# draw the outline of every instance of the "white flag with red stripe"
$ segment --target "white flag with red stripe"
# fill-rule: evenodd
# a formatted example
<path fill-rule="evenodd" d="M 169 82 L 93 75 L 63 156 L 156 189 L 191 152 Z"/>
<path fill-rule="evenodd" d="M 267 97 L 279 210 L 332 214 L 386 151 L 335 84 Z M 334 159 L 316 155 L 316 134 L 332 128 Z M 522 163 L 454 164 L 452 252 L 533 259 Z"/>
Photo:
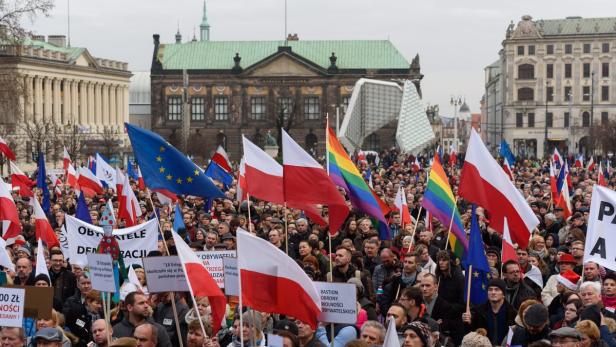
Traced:
<path fill-rule="evenodd" d="M 411 223 L 411 218 L 406 198 L 404 191 L 404 187 L 400 186 L 395 197 L 394 204 L 396 208 L 400 211 L 401 219 L 403 226 Z"/>
<path fill-rule="evenodd" d="M 244 158 L 242 158 L 239 165 L 238 174 L 238 180 L 236 190 L 236 199 L 241 202 L 246 201 L 247 199 L 246 185 L 245 170 L 245 162 Z"/>
<path fill-rule="evenodd" d="M 0 221 L 2 221 L 2 238 L 5 240 L 15 237 L 21 234 L 21 226 L 19 216 L 16 205 L 10 192 L 2 178 L 0 176 Z"/>
<path fill-rule="evenodd" d="M 592 156 L 591 156 L 589 161 L 587 165 L 587 171 L 592 171 L 594 170 L 596 165 L 594 161 L 594 157 Z"/>
<path fill-rule="evenodd" d="M 483 207 L 490 213 L 491 227 L 500 232 L 504 232 L 504 221 L 507 217 L 512 240 L 522 248 L 526 248 L 532 231 L 539 223 L 538 219 L 522 195 L 492 156 L 475 130 L 471 128 L 471 134 L 460 179 L 459 190 L 459 195 L 469 201 Z"/>
<path fill-rule="evenodd" d="M 54 231 L 37 198 L 30 199 L 30 203 L 33 208 L 33 212 L 32 216 L 35 218 L 35 222 L 36 238 L 44 241 L 49 249 L 56 247 L 60 247 L 60 243 L 56 236 Z"/>
<path fill-rule="evenodd" d="M 11 183 L 13 187 L 19 187 L 19 195 L 23 197 L 30 197 L 35 196 L 31 188 L 36 185 L 36 182 L 32 180 L 12 161 L 10 161 L 11 175 Z"/>
<path fill-rule="evenodd" d="M 571 203 L 569 191 L 568 184 L 563 184 L 563 186 L 559 195 L 559 197 L 556 203 L 557 206 L 562 208 L 563 210 L 563 216 L 565 220 L 570 216 L 572 215 L 573 211 L 572 205 Z M 568 175 L 569 174 L 565 174 L 565 179 Z"/>
<path fill-rule="evenodd" d="M 222 146 L 219 145 L 211 160 L 218 164 L 222 168 L 229 173 L 233 172 L 228 156 L 225 150 Z"/>
<path fill-rule="evenodd" d="M 0 138 L 0 152 L 1 152 L 11 161 L 15 161 L 16 159 L 14 152 L 12 151 L 5 140 L 1 137 Z"/>
<path fill-rule="evenodd" d="M 41 238 L 38 238 L 37 249 L 36 262 L 35 275 L 43 274 L 46 275 L 51 281 L 51 278 L 49 274 L 45 257 L 44 247 Z"/>
<path fill-rule="evenodd" d="M 77 177 L 77 173 L 72 164 L 69 164 L 68 168 L 66 172 L 66 184 L 76 190 L 78 189 Z"/>
<path fill-rule="evenodd" d="M 77 182 L 82 190 L 83 191 L 90 194 L 86 194 L 89 195 L 102 194 L 104 193 L 102 184 L 100 180 L 93 174 L 91 170 L 85 167 L 80 167 L 78 170 L 78 177 Z"/>
<path fill-rule="evenodd" d="M 510 234 L 506 217 L 503 223 L 504 229 L 502 241 L 502 256 L 501 263 L 505 263 L 510 260 L 517 261 L 517 256 L 515 248 L 512 240 Z"/>
<path fill-rule="evenodd" d="M 321 304 L 320 295 L 313 283 L 300 266 L 290 257 L 267 241 L 252 235 L 238 227 L 237 234 L 237 246 L 238 252 L 237 265 L 240 273 L 241 289 L 243 304 L 261 312 L 276 313 L 294 317 L 310 325 L 316 330 L 318 317 L 321 312 Z"/>
<path fill-rule="evenodd" d="M 67 171 L 70 164 L 72 164 L 72 162 L 69 154 L 66 148 L 67 147 L 63 147 L 63 167 L 64 171 Z"/>
<path fill-rule="evenodd" d="M 507 158 L 505 156 L 503 163 L 503 169 L 510 179 L 511 181 L 515 181 L 512 169 L 508 162 Z"/>
<path fill-rule="evenodd" d="M 130 227 L 138 224 L 138 219 L 142 214 L 141 208 L 132 188 L 130 184 L 128 176 L 124 175 L 123 177 L 124 181 L 122 187 L 122 193 L 118 192 L 118 198 L 122 200 L 121 207 L 118 212 L 118 216 L 121 218 L 124 218 L 126 226 Z"/>

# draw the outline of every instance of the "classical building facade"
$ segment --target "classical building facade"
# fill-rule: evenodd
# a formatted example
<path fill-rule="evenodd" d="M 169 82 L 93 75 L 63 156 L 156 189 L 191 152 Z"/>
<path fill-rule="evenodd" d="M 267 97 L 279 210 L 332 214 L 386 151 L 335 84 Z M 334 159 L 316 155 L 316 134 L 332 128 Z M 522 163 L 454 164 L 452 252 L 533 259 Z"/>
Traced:
<path fill-rule="evenodd" d="M 418 88 L 421 78 L 418 59 L 411 65 L 390 41 L 346 40 L 302 41 L 296 34 L 283 41 L 211 41 L 210 30 L 204 11 L 200 39 L 182 43 L 181 35 L 176 35 L 176 42 L 169 44 L 161 43 L 158 35 L 154 35 L 154 49 L 151 69 L 152 129 L 177 145 L 182 144 L 182 136 L 189 134 L 187 153 L 197 158 L 208 158 L 220 143 L 234 160 L 238 160 L 242 153 L 241 134 L 245 135 L 259 145 L 263 145 L 268 132 L 275 136 L 282 124 L 297 141 L 318 156 L 324 154 L 326 115 L 334 125 L 337 111 L 341 122 L 356 80 L 363 77 L 402 82 L 407 79 L 414 80 Z M 394 145 L 396 121 L 365 139 L 363 149 L 377 149 Z M 190 119 L 190 127 L 182 120 L 187 114 Z"/>
<path fill-rule="evenodd" d="M 564 19 L 534 20 L 529 16 L 523 16 L 516 26 L 511 23 L 507 29 L 498 60 L 486 68 L 486 129 L 491 146 L 494 151 L 502 138 L 508 141 L 516 154 L 527 157 L 540 157 L 557 147 L 561 152 L 590 154 L 593 150 L 590 140 L 594 126 L 604 125 L 616 114 L 616 82 L 614 71 L 616 67 L 616 18 L 592 18 L 568 17 Z"/>
<path fill-rule="evenodd" d="M 0 43 L 0 78 L 3 82 L 0 87 L 0 122 L 3 134 L 18 153 L 20 161 L 31 162 L 34 152 L 45 151 L 48 162 L 56 162 L 62 159 L 62 145 L 66 146 L 73 156 L 83 157 L 97 151 L 108 154 L 110 145 L 119 154 L 126 146 L 123 123 L 128 121 L 129 72 L 127 63 L 93 57 L 86 48 L 67 46 L 65 36 L 43 36 L 35 36 L 21 44 Z"/>

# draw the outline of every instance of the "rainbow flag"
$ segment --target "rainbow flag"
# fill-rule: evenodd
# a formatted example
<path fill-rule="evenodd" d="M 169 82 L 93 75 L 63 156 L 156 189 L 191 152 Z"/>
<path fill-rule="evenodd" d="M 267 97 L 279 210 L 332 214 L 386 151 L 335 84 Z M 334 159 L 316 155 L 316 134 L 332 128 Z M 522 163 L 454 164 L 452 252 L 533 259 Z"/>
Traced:
<path fill-rule="evenodd" d="M 381 239 L 390 239 L 389 227 L 382 228 L 388 224 L 384 215 L 386 212 L 382 206 L 386 206 L 371 190 L 341 144 L 332 130 L 328 125 L 327 130 L 327 141 L 328 169 L 330 177 L 335 184 L 343 188 L 346 192 L 353 206 L 360 211 L 373 217 L 379 221 L 379 233 Z"/>
<path fill-rule="evenodd" d="M 448 179 L 437 155 L 435 155 L 429 176 L 427 187 L 422 200 L 422 206 L 443 224 L 443 228 L 448 228 L 451 224 L 451 233 L 449 233 L 449 243 L 454 254 L 461 260 L 468 247 L 468 241 L 465 234 L 464 229 L 454 196 L 448 182 Z M 452 214 L 453 216 L 453 224 L 452 221 Z"/>

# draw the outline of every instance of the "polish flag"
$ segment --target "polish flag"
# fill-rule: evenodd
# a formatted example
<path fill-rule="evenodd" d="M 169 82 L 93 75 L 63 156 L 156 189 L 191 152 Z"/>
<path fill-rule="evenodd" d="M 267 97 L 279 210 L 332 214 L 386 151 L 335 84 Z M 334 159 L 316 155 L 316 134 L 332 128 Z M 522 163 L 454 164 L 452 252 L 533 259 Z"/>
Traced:
<path fill-rule="evenodd" d="M 211 160 L 218 164 L 222 168 L 229 173 L 232 173 L 233 171 L 230 164 L 227 153 L 223 147 L 219 145 Z"/>
<path fill-rule="evenodd" d="M 558 199 L 559 193 L 557 187 L 557 182 L 555 173 L 555 169 L 553 164 L 551 160 L 550 163 L 550 186 L 551 190 L 552 202 L 556 202 Z"/>
<path fill-rule="evenodd" d="M 563 164 L 564 163 L 563 158 L 560 154 L 557 148 L 555 146 L 553 154 L 553 161 L 554 161 L 557 168 L 560 168 Z"/>
<path fill-rule="evenodd" d="M 70 164 L 72 164 L 72 162 L 69 154 L 66 148 L 67 147 L 63 147 L 63 167 L 64 171 L 67 171 Z"/>
<path fill-rule="evenodd" d="M 329 230 L 330 234 L 337 232 L 344 222 L 349 213 L 349 209 L 343 197 L 334 184 L 327 173 L 320 164 L 299 146 L 283 129 L 282 134 L 283 158 L 283 172 L 284 194 L 285 200 L 290 205 L 312 205 L 319 204 L 328 205 L 329 213 Z"/>
<path fill-rule="evenodd" d="M 120 168 L 116 167 L 115 172 L 116 170 L 116 190 L 118 197 L 119 198 L 123 189 L 125 178 L 126 177 L 123 172 Z"/>
<path fill-rule="evenodd" d="M 604 172 L 602 168 L 602 162 L 600 161 L 598 173 L 598 184 L 601 186 L 606 187 L 607 185 L 606 178 Z"/>
<path fill-rule="evenodd" d="M 2 238 L 0 238 L 0 265 L 5 267 L 9 269 L 14 272 L 15 270 L 15 266 L 11 259 L 12 257 L 13 256 L 9 256 L 7 249 L 6 241 Z"/>
<path fill-rule="evenodd" d="M 190 292 L 193 297 L 208 297 L 210 303 L 212 320 L 211 321 L 214 335 L 218 332 L 225 315 L 226 309 L 226 297 L 218 286 L 216 282 L 208 271 L 203 263 L 184 241 L 179 234 L 172 232 L 173 237 L 178 256 L 185 274 Z M 266 289 L 265 286 L 258 290 Z M 275 291 L 270 293 L 276 293 L 276 289 Z"/>
<path fill-rule="evenodd" d="M 247 200 L 246 182 L 245 173 L 246 169 L 245 168 L 245 162 L 244 158 L 242 158 L 239 165 L 238 176 L 238 181 L 236 191 L 236 199 L 241 202 L 240 203 Z"/>
<path fill-rule="evenodd" d="M 574 165 L 574 167 L 579 168 L 583 168 L 584 157 L 583 154 L 580 154 L 576 159 Z"/>
<path fill-rule="evenodd" d="M 19 195 L 22 197 L 30 197 L 34 196 L 33 192 L 31 188 L 36 185 L 36 182 L 27 177 L 27 175 L 22 171 L 19 168 L 13 161 L 10 161 L 11 175 L 11 183 L 13 187 L 19 187 Z"/>
<path fill-rule="evenodd" d="M 104 193 L 103 189 L 102 184 L 98 178 L 93 174 L 91 170 L 85 167 L 80 167 L 78 170 L 78 177 L 77 182 L 82 190 L 87 193 L 88 189 L 93 195 L 100 194 Z"/>
<path fill-rule="evenodd" d="M 239 228 L 237 232 L 237 264 L 239 272 L 240 285 L 243 304 L 261 312 L 276 313 L 294 317 L 316 329 L 321 308 L 320 296 L 314 284 L 299 265 L 290 257 L 270 243 Z"/>
<path fill-rule="evenodd" d="M 285 198 L 283 188 L 284 184 L 283 173 L 283 166 L 278 163 L 269 155 L 243 136 L 244 160 L 244 186 L 242 187 L 244 194 L 253 196 L 258 199 L 268 201 L 277 204 L 284 204 Z M 289 207 L 302 209 L 310 219 L 323 227 L 328 223 L 321 217 L 320 212 L 314 204 L 298 201 L 288 202 Z"/>
<path fill-rule="evenodd" d="M 138 217 L 142 216 L 141 208 L 132 188 L 130 184 L 128 176 L 123 176 L 124 180 L 121 193 L 122 194 L 118 193 L 118 197 L 121 201 L 120 206 L 118 213 L 119 217 L 124 219 L 127 227 L 130 227 L 138 224 Z"/>
<path fill-rule="evenodd" d="M 503 165 L 503 169 L 512 182 L 513 180 L 514 182 L 514 177 L 513 172 L 508 162 L 507 158 L 504 158 Z"/>
<path fill-rule="evenodd" d="M 594 163 L 594 158 L 595 157 L 591 156 L 586 168 L 589 172 L 594 170 L 596 166 L 595 161 Z"/>
<path fill-rule="evenodd" d="M 12 196 L 4 181 L 0 178 L 0 220 L 2 223 L 2 238 L 5 240 L 21 235 L 21 226 L 18 212 Z"/>
<path fill-rule="evenodd" d="M 54 192 L 57 196 L 61 196 L 62 195 L 62 191 L 61 188 L 63 184 L 63 183 L 59 177 L 53 173 L 49 173 L 49 176 L 52 183 L 54 187 Z"/>
<path fill-rule="evenodd" d="M 1 137 L 0 138 L 0 152 L 1 152 L 11 161 L 15 161 L 16 159 L 15 155 L 8 145 L 6 141 Z"/>
<path fill-rule="evenodd" d="M 565 172 L 566 176 L 566 177 L 565 181 L 570 189 L 573 187 L 572 184 L 571 177 L 569 169 L 569 166 L 567 160 L 565 160 L 564 167 Z"/>
<path fill-rule="evenodd" d="M 76 190 L 80 187 L 78 187 L 77 178 L 77 173 L 74 168 L 72 164 L 69 164 L 69 165 L 66 172 L 66 184 Z"/>
<path fill-rule="evenodd" d="M 453 166 L 457 164 L 457 155 L 456 151 L 453 146 L 450 146 L 449 164 L 451 166 Z"/>
<path fill-rule="evenodd" d="M 161 189 L 156 189 L 154 190 L 153 190 L 157 195 L 159 202 L 163 205 L 170 205 L 178 201 L 178 196 L 172 193 L 167 190 Z"/>
<path fill-rule="evenodd" d="M 400 211 L 401 217 L 402 226 L 406 225 L 411 223 L 411 218 L 403 187 L 401 185 L 397 192 L 394 202 L 395 207 Z"/>
<path fill-rule="evenodd" d="M 418 156 L 417 158 L 416 156 L 411 168 L 413 172 L 417 172 L 421 170 L 421 165 L 419 161 L 418 160 Z"/>
<path fill-rule="evenodd" d="M 471 128 L 471 134 L 460 179 L 459 190 L 459 195 L 469 201 L 485 208 L 490 214 L 493 223 L 491 227 L 502 233 L 504 229 L 503 222 L 506 216 L 512 235 L 512 240 L 522 248 L 526 248 L 532 231 L 539 223 L 537 218 L 524 198 L 491 155 L 475 130 Z"/>
<path fill-rule="evenodd" d="M 139 166 L 137 166 L 136 169 L 138 177 L 138 188 L 141 190 L 145 190 L 146 187 L 145 184 L 143 177 L 140 170 Z"/>
<path fill-rule="evenodd" d="M 510 260 L 518 261 L 517 254 L 512 241 L 506 217 L 505 216 L 503 223 L 504 230 L 503 234 L 502 243 L 502 256 L 501 263 L 505 264 L 504 263 Z"/>
<path fill-rule="evenodd" d="M 569 218 L 572 214 L 573 209 L 572 208 L 569 191 L 568 185 L 567 184 L 563 184 L 562 188 L 559 195 L 559 198 L 555 204 L 563 209 L 563 216 L 565 220 Z"/>
<path fill-rule="evenodd" d="M 45 254 L 43 246 L 42 239 L 38 238 L 36 261 L 35 276 L 40 274 L 44 274 L 45 275 L 51 280 L 51 278 L 49 274 L 45 257 Z"/>
<path fill-rule="evenodd" d="M 33 208 L 33 214 L 35 221 L 36 239 L 42 239 L 46 244 L 49 250 L 50 249 L 56 246 L 60 248 L 60 244 L 56 236 L 54 231 L 49 222 L 37 198 L 33 198 L 29 200 Z"/>

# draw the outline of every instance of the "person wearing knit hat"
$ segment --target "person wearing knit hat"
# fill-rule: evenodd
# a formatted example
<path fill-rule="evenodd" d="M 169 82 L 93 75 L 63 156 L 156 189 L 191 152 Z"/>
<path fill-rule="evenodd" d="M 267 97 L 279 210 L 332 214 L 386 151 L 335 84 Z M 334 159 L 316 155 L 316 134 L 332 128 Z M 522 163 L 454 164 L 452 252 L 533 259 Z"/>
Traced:
<path fill-rule="evenodd" d="M 490 347 L 493 345 L 490 341 L 486 336 L 487 332 L 483 329 L 479 329 L 475 332 L 471 332 L 465 335 L 460 346 L 463 347 Z"/>
<path fill-rule="evenodd" d="M 403 331 L 404 341 L 403 347 L 431 347 L 431 333 L 429 327 L 424 323 L 417 321 L 408 324 L 403 327 Z"/>
<path fill-rule="evenodd" d="M 499 278 L 494 278 L 490 280 L 488 284 L 488 291 L 490 287 L 495 287 L 500 289 L 504 295 L 506 291 L 506 285 L 505 281 Z"/>
<path fill-rule="evenodd" d="M 550 305 L 554 298 L 560 294 L 558 287 L 558 278 L 559 274 L 555 274 L 550 276 L 548 280 L 545 284 L 541 293 L 541 300 L 546 306 L 550 306 Z M 567 253 L 561 253 L 559 257 L 558 264 L 558 269 L 560 273 L 562 273 L 568 270 L 573 270 L 577 263 L 571 254 Z"/>
<path fill-rule="evenodd" d="M 557 275 L 557 279 L 558 283 L 559 284 L 572 291 L 577 291 L 578 289 L 578 283 L 580 279 L 580 276 L 572 270 L 566 270 Z"/>
<path fill-rule="evenodd" d="M 548 310 L 542 303 L 537 303 L 528 307 L 524 312 L 523 320 L 524 322 L 524 326 L 515 326 L 513 329 L 513 336 L 511 341 L 511 345 L 519 345 L 526 346 L 533 342 L 546 339 L 549 340 L 548 335 L 550 331 L 549 324 Z"/>

